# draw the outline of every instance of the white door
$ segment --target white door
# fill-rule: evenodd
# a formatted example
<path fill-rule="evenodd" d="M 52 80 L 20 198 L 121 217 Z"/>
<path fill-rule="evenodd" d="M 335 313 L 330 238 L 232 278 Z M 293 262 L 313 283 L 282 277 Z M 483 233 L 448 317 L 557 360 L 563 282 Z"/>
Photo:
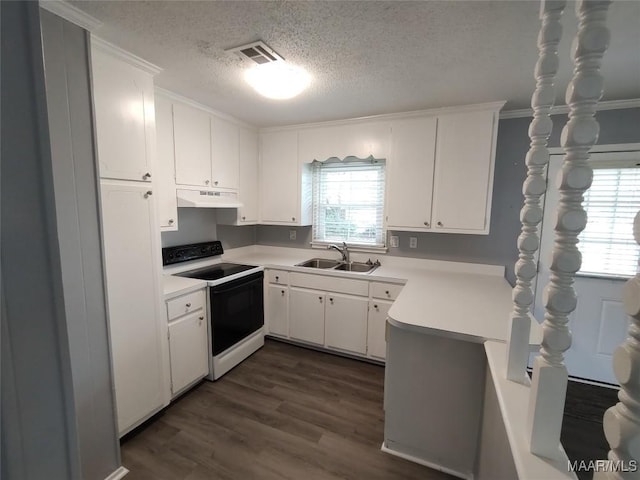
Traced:
<path fill-rule="evenodd" d="M 205 186 L 211 186 L 211 143 L 210 116 L 205 112 L 192 107 L 174 102 L 173 109 L 176 183 L 180 185 Z"/>
<path fill-rule="evenodd" d="M 326 346 L 355 353 L 366 354 L 367 348 L 367 319 L 368 299 L 366 298 L 330 293 L 326 293 L 325 320 L 325 326 Z"/>
<path fill-rule="evenodd" d="M 266 314 L 266 319 L 267 329 L 269 334 L 277 335 L 287 337 L 289 333 L 288 332 L 288 287 L 276 285 L 268 285 L 266 303 L 267 303 Z"/>
<path fill-rule="evenodd" d="M 169 324 L 169 343 L 171 374 L 171 388 L 173 397 L 190 384 L 205 377 L 208 373 L 208 342 L 206 316 L 203 309 L 187 315 Z"/>
<path fill-rule="evenodd" d="M 367 335 L 367 354 L 371 357 L 384 360 L 386 357 L 386 322 L 388 311 L 393 303 L 379 300 L 372 300 L 369 305 L 369 309 Z"/>
<path fill-rule="evenodd" d="M 629 321 L 622 304 L 622 290 L 625 279 L 599 274 L 579 274 L 575 278 L 574 286 L 578 300 L 576 308 L 569 318 L 569 327 L 572 333 L 572 345 L 565 355 L 565 362 L 570 376 L 608 383 L 617 384 L 612 365 L 612 355 L 616 347 L 626 338 Z M 551 155 L 548 173 L 548 190 L 546 195 L 541 240 L 539 266 L 534 307 L 534 315 L 539 322 L 544 321 L 544 290 L 549 280 L 551 255 L 554 239 L 554 225 L 559 196 L 556 179 L 562 165 L 563 155 Z M 617 153 L 592 154 L 591 159 L 595 165 L 602 165 L 606 162 L 617 162 L 622 157 Z M 640 163 L 640 152 L 635 152 L 635 157 Z M 629 224 L 629 234 L 633 224 Z M 583 269 L 586 264 L 584 256 Z M 592 221 L 596 221 L 594 213 Z M 585 255 L 584 246 L 581 250 Z"/>
<path fill-rule="evenodd" d="M 325 337 L 325 293 L 320 291 L 308 290 L 304 289 L 290 288 L 290 303 L 289 301 L 290 316 L 289 334 L 291 338 L 319 345 L 324 345 Z"/>
<path fill-rule="evenodd" d="M 162 344 L 166 345 L 166 337 L 162 337 L 160 323 L 165 317 L 159 314 L 160 297 L 159 276 L 156 268 L 160 260 L 156 250 L 159 239 L 153 208 L 153 197 L 148 194 L 150 187 L 144 183 L 101 181 L 102 224 L 104 234 L 104 252 L 106 272 L 110 337 L 119 432 L 123 433 L 150 414 L 163 406 L 165 389 Z"/>

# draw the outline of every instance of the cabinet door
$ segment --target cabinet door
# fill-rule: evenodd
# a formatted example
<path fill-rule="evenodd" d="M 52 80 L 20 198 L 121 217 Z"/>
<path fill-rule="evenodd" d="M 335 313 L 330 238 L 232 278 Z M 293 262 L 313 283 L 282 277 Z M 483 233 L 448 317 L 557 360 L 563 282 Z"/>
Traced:
<path fill-rule="evenodd" d="M 108 300 L 109 324 L 119 432 L 123 433 L 140 421 L 163 406 L 165 392 L 162 345 L 166 345 L 166 336 L 162 335 L 160 322 L 165 316 L 159 314 L 160 292 L 156 267 L 160 261 L 158 248 L 159 238 L 153 210 L 152 196 L 147 195 L 149 185 L 120 182 L 102 181 L 101 189 L 102 219 Z"/>
<path fill-rule="evenodd" d="M 297 156 L 298 151 L 297 132 L 293 131 L 263 133 L 261 137 L 262 151 L 261 164 L 261 217 L 263 222 L 288 223 L 300 222 L 297 206 L 300 202 L 299 193 L 299 174 Z"/>
<path fill-rule="evenodd" d="M 205 112 L 186 105 L 174 102 L 173 109 L 174 132 L 175 138 L 175 157 L 176 183 L 180 185 L 211 186 L 211 147 L 210 116 Z"/>
<path fill-rule="evenodd" d="M 171 372 L 171 379 L 172 395 L 176 394 L 192 383 L 205 377 L 208 373 L 208 344 L 206 316 L 204 310 L 199 310 L 169 324 L 169 345 Z"/>
<path fill-rule="evenodd" d="M 258 220 L 258 138 L 257 132 L 242 128 L 239 130 L 239 196 L 244 206 L 238 209 L 239 223 L 256 223 Z"/>
<path fill-rule="evenodd" d="M 494 143 L 495 136 L 494 125 L 496 113 L 484 111 L 446 115 L 438 118 L 438 124 L 432 219 L 435 230 L 461 231 L 488 233 L 488 220 L 493 179 Z"/>
<path fill-rule="evenodd" d="M 150 181 L 155 151 L 155 128 L 153 86 L 153 80 L 151 75 L 103 51 L 95 46 L 92 50 L 92 73 L 97 145 L 100 175 L 103 178 L 144 181 Z"/>
<path fill-rule="evenodd" d="M 266 309 L 266 320 L 267 330 L 269 334 L 286 337 L 289 335 L 288 318 L 288 302 L 289 294 L 287 286 L 273 285 L 268 285 L 266 299 L 267 304 Z"/>
<path fill-rule="evenodd" d="M 239 163 L 239 133 L 236 125 L 214 116 L 211 116 L 211 145 L 212 185 L 216 188 L 220 188 L 238 190 Z"/>
<path fill-rule="evenodd" d="M 297 288 L 290 288 L 290 321 L 289 334 L 291 338 L 319 345 L 324 345 L 325 335 L 325 293 L 320 291 L 296 289 Z"/>
<path fill-rule="evenodd" d="M 369 305 L 367 339 L 367 355 L 370 357 L 384 360 L 386 357 L 386 344 L 385 335 L 387 315 L 392 303 L 383 301 L 372 300 Z"/>
<path fill-rule="evenodd" d="M 364 298 L 341 295 L 339 294 L 327 293 L 326 297 L 325 320 L 326 346 L 355 353 L 366 354 L 367 350 L 367 312 L 368 300 Z"/>
<path fill-rule="evenodd" d="M 175 177 L 175 158 L 172 113 L 172 104 L 170 100 L 161 96 L 155 96 L 155 103 L 157 148 L 157 177 L 154 182 L 156 186 L 158 207 L 158 220 L 162 231 L 178 230 L 177 215 L 177 207 Z"/>
<path fill-rule="evenodd" d="M 386 167 L 389 171 L 387 193 L 387 228 L 401 230 L 405 228 L 420 230 L 429 230 L 431 226 L 432 191 L 434 171 L 437 121 L 435 117 L 402 120 L 394 122 L 392 126 L 392 150 L 391 157 Z"/>

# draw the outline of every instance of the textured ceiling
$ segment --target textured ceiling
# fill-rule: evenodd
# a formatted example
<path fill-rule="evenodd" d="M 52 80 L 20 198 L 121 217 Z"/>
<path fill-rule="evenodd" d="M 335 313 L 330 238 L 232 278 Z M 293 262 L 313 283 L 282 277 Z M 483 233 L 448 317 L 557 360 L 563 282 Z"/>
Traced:
<path fill-rule="evenodd" d="M 156 78 L 156 84 L 257 126 L 271 126 L 311 122 L 507 99 L 506 110 L 527 108 L 535 84 L 532 73 L 537 56 L 536 39 L 539 25 L 537 1 L 345 1 L 73 1 L 74 5 L 103 22 L 97 35 L 163 68 Z M 616 1 L 610 7 L 609 22 L 612 32 L 611 46 L 604 59 L 605 100 L 640 98 L 640 1 Z M 265 100 L 244 83 L 241 72 L 248 64 L 223 50 L 262 39 L 286 59 L 307 69 L 314 79 L 310 88 L 298 97 L 285 101 Z M 564 104 L 564 91 L 571 75 L 570 44 L 576 30 L 575 14 L 571 3 L 565 12 L 565 33 L 560 49 L 562 58 L 558 86 L 558 103 Z"/>

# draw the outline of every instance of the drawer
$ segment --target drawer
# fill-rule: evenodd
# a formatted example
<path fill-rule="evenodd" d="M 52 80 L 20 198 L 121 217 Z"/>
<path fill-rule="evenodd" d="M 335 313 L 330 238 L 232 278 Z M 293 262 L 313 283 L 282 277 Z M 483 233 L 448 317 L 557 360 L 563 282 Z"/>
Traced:
<path fill-rule="evenodd" d="M 287 285 L 289 280 L 289 272 L 281 270 L 267 270 L 266 275 L 269 283 L 284 285 Z"/>
<path fill-rule="evenodd" d="M 371 282 L 371 294 L 373 298 L 377 298 L 391 300 L 395 300 L 399 294 L 403 287 L 403 285 L 389 283 Z"/>
<path fill-rule="evenodd" d="M 319 290 L 336 292 L 353 295 L 368 296 L 368 281 L 364 280 L 355 280 L 338 277 L 323 275 L 304 274 L 292 271 L 289 275 L 290 286 L 295 286 Z"/>
<path fill-rule="evenodd" d="M 170 321 L 188 313 L 200 309 L 204 309 L 205 303 L 205 290 L 203 289 L 173 299 L 167 302 L 168 321 Z"/>

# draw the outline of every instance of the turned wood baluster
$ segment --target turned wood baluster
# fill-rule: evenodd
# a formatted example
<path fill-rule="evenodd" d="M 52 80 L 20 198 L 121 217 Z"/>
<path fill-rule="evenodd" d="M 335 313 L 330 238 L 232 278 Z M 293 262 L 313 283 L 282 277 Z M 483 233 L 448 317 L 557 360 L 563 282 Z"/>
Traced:
<path fill-rule="evenodd" d="M 611 448 L 607 458 L 611 463 L 605 472 L 599 472 L 593 479 L 603 479 L 617 480 L 637 478 L 640 471 L 640 272 L 635 277 L 627 281 L 623 290 L 623 301 L 626 312 L 631 318 L 628 339 L 614 351 L 613 362 L 614 372 L 621 386 L 618 397 L 620 402 L 606 411 L 603 420 L 604 433 Z M 634 236 L 636 241 L 640 246 L 640 212 L 637 212 L 634 223 Z"/>
<path fill-rule="evenodd" d="M 552 121 L 549 115 L 555 99 L 554 82 L 559 63 L 557 48 L 562 35 L 561 17 L 567 3 L 563 1 L 542 1 L 540 11 L 542 23 L 538 37 L 539 56 L 535 68 L 536 88 L 531 100 L 534 116 L 529 128 L 530 148 L 526 157 L 528 172 L 523 187 L 525 202 L 520 214 L 522 229 L 518 239 L 519 259 L 515 267 L 517 281 L 512 294 L 514 307 L 511 317 L 507 355 L 507 379 L 523 383 L 528 381 L 526 370 L 529 354 L 529 339 L 531 324 L 529 312 L 534 298 L 532 284 L 537 272 L 535 254 L 539 247 L 538 224 L 542 221 L 543 212 L 540 199 L 546 190 L 545 168 L 549 161 L 547 142 L 552 130 Z"/>
<path fill-rule="evenodd" d="M 565 153 L 563 165 L 557 180 L 559 188 L 559 201 L 555 226 L 555 237 L 552 257 L 550 281 L 544 291 L 545 319 L 543 323 L 543 340 L 539 355 L 534 362 L 528 419 L 530 447 L 532 453 L 552 458 L 558 456 L 567 382 L 567 374 L 563 354 L 571 346 L 571 335 L 568 328 L 568 316 L 576 307 L 576 296 L 573 286 L 574 275 L 581 267 L 581 255 L 577 247 L 579 233 L 584 229 L 587 219 L 582 204 L 584 192 L 591 186 L 592 170 L 588 164 L 589 150 L 597 140 L 600 126 L 594 117 L 597 103 L 603 93 L 603 78 L 600 72 L 601 61 L 609 43 L 610 33 L 606 25 L 606 18 L 610 0 L 576 2 L 576 14 L 579 20 L 578 32 L 572 46 L 572 56 L 574 64 L 573 77 L 567 88 L 566 101 L 570 108 L 569 119 L 562 132 L 561 143 Z"/>

